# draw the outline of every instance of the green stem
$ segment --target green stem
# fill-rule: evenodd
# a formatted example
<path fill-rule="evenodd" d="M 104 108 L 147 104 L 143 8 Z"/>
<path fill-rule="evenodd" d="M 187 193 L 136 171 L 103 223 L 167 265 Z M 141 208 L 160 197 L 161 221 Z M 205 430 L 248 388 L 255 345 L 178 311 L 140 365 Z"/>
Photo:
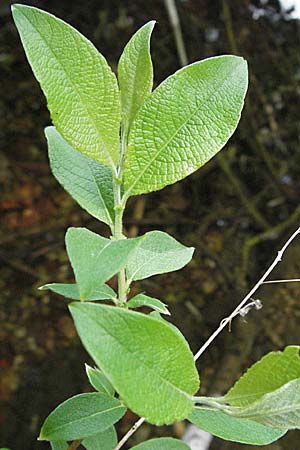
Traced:
<path fill-rule="evenodd" d="M 114 189 L 114 199 L 115 219 L 114 224 L 113 237 L 118 240 L 126 238 L 123 233 L 123 217 L 125 206 L 125 202 L 122 198 L 122 194 L 121 189 L 123 181 L 123 172 L 124 158 L 126 145 L 126 141 L 123 129 L 121 131 L 120 151 L 118 168 L 115 174 L 113 179 Z M 127 296 L 126 294 L 127 288 L 125 268 L 118 273 L 118 300 L 121 305 L 125 304 L 127 300 Z"/>

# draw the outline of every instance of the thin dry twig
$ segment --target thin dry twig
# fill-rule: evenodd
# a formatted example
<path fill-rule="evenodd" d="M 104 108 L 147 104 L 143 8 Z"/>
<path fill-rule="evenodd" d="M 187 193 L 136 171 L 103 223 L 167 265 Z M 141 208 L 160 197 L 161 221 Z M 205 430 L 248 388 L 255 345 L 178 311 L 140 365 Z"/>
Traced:
<path fill-rule="evenodd" d="M 135 432 L 144 422 L 145 420 L 144 418 L 140 418 L 130 429 L 123 437 L 115 448 L 114 450 L 119 450 Z"/>
<path fill-rule="evenodd" d="M 269 275 L 281 260 L 285 251 L 291 243 L 300 233 L 300 226 L 290 237 L 286 242 L 280 251 L 278 251 L 277 256 L 264 274 L 256 284 L 245 297 L 235 309 L 231 314 L 231 315 L 221 321 L 220 325 L 210 337 L 203 345 L 194 356 L 195 362 L 204 352 L 219 334 L 228 324 L 230 324 L 233 318 L 240 313 L 240 312 L 247 303 L 248 301 L 265 281 Z"/>
<path fill-rule="evenodd" d="M 263 284 L 267 284 L 282 283 L 299 282 L 300 282 L 300 279 L 283 279 L 281 280 L 271 280 L 263 282 Z"/>

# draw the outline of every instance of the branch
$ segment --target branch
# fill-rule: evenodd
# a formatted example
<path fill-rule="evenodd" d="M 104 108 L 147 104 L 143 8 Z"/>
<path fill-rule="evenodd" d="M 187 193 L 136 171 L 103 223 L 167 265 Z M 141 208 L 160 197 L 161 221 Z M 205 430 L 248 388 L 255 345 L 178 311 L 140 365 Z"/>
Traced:
<path fill-rule="evenodd" d="M 124 436 L 117 445 L 114 450 L 117 450 L 121 449 L 121 448 L 135 432 L 144 422 L 145 420 L 144 418 L 140 418 L 132 427 Z"/>
<path fill-rule="evenodd" d="M 240 312 L 247 303 L 248 301 L 265 281 L 269 275 L 277 265 L 282 259 L 284 253 L 293 240 L 300 234 L 300 226 L 290 237 L 279 252 L 276 257 L 272 263 L 264 274 L 256 284 L 230 315 L 226 318 L 222 320 L 219 326 L 206 342 L 203 345 L 194 356 L 195 362 L 204 352 L 219 334 L 228 324 L 230 324 L 233 318 L 240 313 Z"/>

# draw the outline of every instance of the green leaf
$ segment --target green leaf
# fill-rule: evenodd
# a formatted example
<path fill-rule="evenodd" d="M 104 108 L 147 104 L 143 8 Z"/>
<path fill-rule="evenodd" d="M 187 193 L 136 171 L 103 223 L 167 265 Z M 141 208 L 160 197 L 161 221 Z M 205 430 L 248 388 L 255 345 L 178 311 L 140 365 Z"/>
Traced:
<path fill-rule="evenodd" d="M 226 143 L 233 133 L 239 121 L 247 86 L 247 65 L 244 59 L 236 56 L 227 55 L 207 59 L 184 67 L 168 78 L 149 96 L 137 114 L 130 131 L 124 173 L 126 196 L 139 194 L 157 190 L 184 178 L 202 166 L 218 152 Z"/>
<path fill-rule="evenodd" d="M 18 4 L 12 7 L 13 17 L 21 38 L 27 57 L 35 75 L 40 83 L 48 102 L 48 106 L 54 124 L 65 140 L 76 149 L 88 156 L 106 165 L 112 166 L 118 161 L 119 146 L 120 96 L 116 78 L 104 58 L 89 40 L 68 24 L 48 13 L 33 7 Z"/>
<path fill-rule="evenodd" d="M 112 174 L 111 169 L 85 156 L 70 146 L 62 137 L 54 127 L 46 127 L 45 133 L 48 143 L 48 149 L 51 168 L 53 174 L 57 180 L 65 189 L 79 204 L 84 209 L 91 215 L 104 222 L 112 228 L 114 220 L 114 200 Z"/>
<path fill-rule="evenodd" d="M 132 298 L 127 302 L 127 306 L 130 308 L 135 308 L 145 306 L 152 308 L 154 310 L 159 312 L 163 314 L 170 315 L 170 313 L 165 304 L 159 300 L 148 296 L 144 294 L 140 293 L 141 294 L 138 294 Z"/>
<path fill-rule="evenodd" d="M 250 420 L 236 418 L 224 413 L 224 412 L 203 407 L 195 407 L 187 419 L 189 420 L 203 430 L 225 440 L 247 444 L 258 445 L 266 445 L 277 440 L 285 434 L 287 430 L 280 430 L 267 426 L 262 425 Z"/>
<path fill-rule="evenodd" d="M 52 443 L 51 441 L 51 446 L 52 450 L 67 450 L 68 448 L 69 447 L 67 442 L 65 441 L 53 441 Z"/>
<path fill-rule="evenodd" d="M 77 284 L 52 283 L 39 287 L 39 290 L 46 290 L 48 289 L 58 294 L 71 299 L 76 300 L 80 300 L 80 296 L 78 286 Z M 105 284 L 100 286 L 93 291 L 85 300 L 91 301 L 111 299 L 116 299 L 116 294 L 110 286 Z"/>
<path fill-rule="evenodd" d="M 188 445 L 181 441 L 176 439 L 165 437 L 167 438 L 155 438 L 145 442 L 133 447 L 131 450 L 190 450 L 190 447 Z"/>
<path fill-rule="evenodd" d="M 186 265 L 191 259 L 194 251 L 193 247 L 185 247 L 168 234 L 160 231 L 152 231 L 147 233 L 143 236 L 144 238 L 136 252 L 132 255 L 127 264 L 126 269 L 127 276 L 130 281 L 135 280 L 139 280 L 158 274 L 174 271 L 180 269 Z"/>
<path fill-rule="evenodd" d="M 118 69 L 118 76 L 120 87 L 124 129 L 126 135 L 137 112 L 151 92 L 153 83 L 153 70 L 150 49 L 150 41 L 151 35 L 156 21 L 150 21 L 138 30 L 132 37 L 126 46 L 120 58 Z"/>
<path fill-rule="evenodd" d="M 81 300 L 86 300 L 97 289 L 126 265 L 128 259 L 141 243 L 143 238 L 115 240 L 107 239 L 84 228 L 69 228 L 66 234 L 66 244 L 67 250 L 79 289 Z"/>
<path fill-rule="evenodd" d="M 111 427 L 106 430 L 97 434 L 84 439 L 82 443 L 82 444 L 86 449 L 87 450 L 114 450 L 117 444 L 117 435 L 114 427 Z"/>
<path fill-rule="evenodd" d="M 236 417 L 245 418 L 256 421 L 263 424 L 282 429 L 300 429 L 300 379 L 296 379 L 287 383 L 276 390 L 268 393 L 255 402 L 247 406 L 241 407 L 230 407 L 228 412 Z"/>
<path fill-rule="evenodd" d="M 149 422 L 157 425 L 168 424 L 184 418 L 192 411 L 193 403 L 191 396 L 198 390 L 199 380 L 192 354 L 186 341 L 170 327 L 162 321 L 140 313 L 121 308 L 98 304 L 76 302 L 69 306 L 72 315 L 79 335 L 86 349 L 110 381 L 119 394 L 126 405 L 134 412 L 143 417 Z"/>
<path fill-rule="evenodd" d="M 90 367 L 90 366 L 86 364 L 85 366 L 87 375 L 90 383 L 97 391 L 105 393 L 109 395 L 114 396 L 115 392 L 113 387 L 107 378 L 99 369 Z"/>
<path fill-rule="evenodd" d="M 224 401 L 229 403 L 234 406 L 246 406 L 254 402 L 260 398 L 265 394 L 273 391 L 292 380 L 300 377 L 300 367 L 299 346 L 287 346 L 283 352 L 271 352 L 263 357 L 262 359 L 253 365 L 247 371 L 235 384 L 224 397 Z"/>
<path fill-rule="evenodd" d="M 98 433 L 105 430 L 118 421 L 124 415 L 126 408 L 115 398 L 102 393 L 87 393 L 74 396 L 61 404 L 46 418 L 41 430 L 39 439 L 51 441 L 64 440 L 70 440 L 81 439 Z"/>

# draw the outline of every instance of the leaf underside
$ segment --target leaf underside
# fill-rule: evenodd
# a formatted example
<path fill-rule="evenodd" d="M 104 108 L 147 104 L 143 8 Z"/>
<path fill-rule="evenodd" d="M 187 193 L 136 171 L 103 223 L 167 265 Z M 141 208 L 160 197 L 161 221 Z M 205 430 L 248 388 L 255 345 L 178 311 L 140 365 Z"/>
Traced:
<path fill-rule="evenodd" d="M 77 201 L 80 206 L 93 216 L 102 221 L 113 228 L 114 216 L 114 201 L 112 172 L 110 168 L 85 156 L 70 146 L 62 137 L 54 127 L 46 127 L 45 133 L 48 143 L 48 150 L 51 169 L 53 174 L 57 180 L 73 198 Z"/>
<path fill-rule="evenodd" d="M 202 407 L 195 407 L 188 418 L 189 420 L 200 428 L 212 434 L 225 440 L 247 444 L 258 445 L 266 445 L 277 440 L 285 434 L 287 430 L 280 430 L 254 422 L 254 421 L 233 417 L 221 411 L 211 409 Z"/>

